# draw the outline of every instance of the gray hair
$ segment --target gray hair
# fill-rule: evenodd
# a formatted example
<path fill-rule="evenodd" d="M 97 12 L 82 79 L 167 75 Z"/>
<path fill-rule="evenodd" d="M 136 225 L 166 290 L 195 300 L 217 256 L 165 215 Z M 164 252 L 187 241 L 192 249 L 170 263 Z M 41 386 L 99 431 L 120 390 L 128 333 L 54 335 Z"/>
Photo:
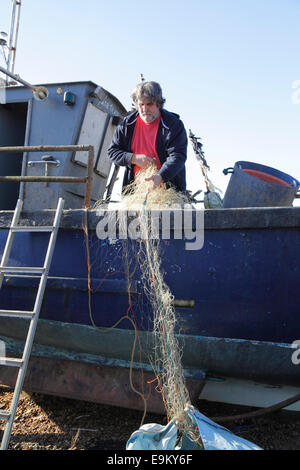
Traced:
<path fill-rule="evenodd" d="M 146 82 L 147 81 L 143 81 L 137 85 L 131 95 L 131 97 L 135 103 L 143 96 L 147 96 L 151 102 L 156 103 L 159 108 L 162 109 L 166 100 L 164 97 L 163 99 L 161 86 L 156 82 L 152 81 Z"/>

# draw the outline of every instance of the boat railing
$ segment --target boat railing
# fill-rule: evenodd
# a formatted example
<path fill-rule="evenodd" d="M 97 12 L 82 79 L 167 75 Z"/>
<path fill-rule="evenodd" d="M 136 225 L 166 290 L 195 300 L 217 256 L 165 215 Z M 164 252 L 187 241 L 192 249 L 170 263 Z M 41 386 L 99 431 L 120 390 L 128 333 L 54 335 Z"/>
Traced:
<path fill-rule="evenodd" d="M 0 182 L 43 182 L 66 183 L 85 183 L 86 185 L 84 201 L 84 208 L 90 208 L 91 202 L 92 185 L 93 177 L 94 155 L 94 147 L 90 145 L 43 145 L 41 146 L 18 146 L 0 147 L 0 153 L 17 152 L 56 152 L 73 151 L 79 152 L 83 151 L 88 152 L 87 173 L 86 177 L 58 176 L 30 176 L 26 175 L 18 176 L 0 176 Z"/>

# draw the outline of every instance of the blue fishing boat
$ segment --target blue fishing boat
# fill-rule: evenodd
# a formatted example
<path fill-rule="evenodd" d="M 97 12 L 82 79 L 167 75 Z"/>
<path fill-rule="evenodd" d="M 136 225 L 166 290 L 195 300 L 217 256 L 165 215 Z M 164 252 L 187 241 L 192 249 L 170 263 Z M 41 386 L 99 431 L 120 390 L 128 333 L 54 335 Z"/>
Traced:
<path fill-rule="evenodd" d="M 114 130 L 127 111 L 114 95 L 92 82 L 51 83 L 31 86 L 25 83 L 5 87 L 5 99 L 0 105 L 0 256 L 4 251 L 17 202 L 22 199 L 23 205 L 19 225 L 25 229 L 15 234 L 8 265 L 18 269 L 4 272 L 0 298 L 0 311 L 31 311 L 35 302 L 39 279 L 33 272 L 26 274 L 26 267 L 41 267 L 47 249 L 49 235 L 41 230 L 52 225 L 59 197 L 65 201 L 24 385 L 27 390 L 143 410 L 146 402 L 149 411 L 164 412 L 163 399 L 156 389 L 155 376 L 149 358 L 154 347 L 152 331 L 152 311 L 141 281 L 141 268 L 137 265 L 129 276 L 125 259 L 134 260 L 137 240 L 126 242 L 116 233 L 115 237 L 99 238 L 97 228 L 104 217 L 94 205 L 98 200 L 109 200 L 118 169 L 112 168 L 107 152 Z M 182 359 L 187 386 L 192 398 L 262 406 L 272 405 L 299 392 L 300 382 L 298 345 L 300 341 L 300 320 L 297 294 L 300 283 L 300 208 L 289 205 L 282 207 L 232 207 L 191 211 L 191 228 L 195 238 L 204 237 L 200 249 L 188 249 L 183 225 L 179 227 L 171 216 L 169 240 L 161 237 L 160 250 L 165 280 L 173 295 L 178 321 L 177 337 L 183 352 Z M 7 356 L 18 357 L 22 354 L 28 327 L 28 318 L 8 317 L 3 313 L 0 318 L 0 340 Z M 16 378 L 16 368 L 0 366 L 0 383 L 13 386 Z M 197 215 L 201 211 L 205 228 L 197 226 Z M 29 231 L 30 227 L 37 227 L 36 233 Z"/>
<path fill-rule="evenodd" d="M 124 406 L 142 407 L 143 403 L 130 387 L 129 380 L 130 372 L 147 396 L 152 370 L 147 358 L 152 347 L 151 328 L 152 312 L 144 293 L 138 268 L 129 285 L 123 260 L 124 242 L 117 238 L 100 240 L 97 235 L 97 226 L 102 219 L 92 203 L 105 197 L 111 170 L 106 151 L 115 126 L 126 111 L 116 98 L 91 82 L 42 85 L 48 92 L 47 100 L 35 100 L 27 87 L 19 86 L 7 87 L 6 102 L 0 108 L 1 174 L 0 249 L 3 253 L 14 211 L 21 190 L 24 203 L 20 224 L 26 226 L 48 226 L 52 224 L 58 199 L 63 197 L 65 204 L 49 274 L 25 385 L 28 389 Z M 204 244 L 200 250 L 186 249 L 187 239 L 177 239 L 172 223 L 170 240 L 161 240 L 161 258 L 166 282 L 174 296 L 179 328 L 178 337 L 183 349 L 183 362 L 187 380 L 194 397 L 229 378 L 282 388 L 300 386 L 299 364 L 294 359 L 299 332 L 297 292 L 300 278 L 299 247 L 300 208 L 296 207 L 242 208 L 210 209 L 204 210 Z M 1 309 L 29 310 L 34 302 L 38 283 L 34 276 L 22 276 L 5 274 L 0 295 Z M 12 266 L 40 266 L 48 243 L 48 233 L 21 233 L 16 234 L 10 257 Z M 85 179 L 89 152 L 59 151 L 44 159 L 48 145 L 60 147 L 90 145 L 95 149 L 90 208 L 84 208 L 85 183 L 34 181 L 30 178 L 45 177 L 45 165 L 49 162 L 48 178 L 73 177 Z M 21 351 L 28 323 L 27 319 L 0 317 L 0 337 L 10 355 Z M 0 382 L 12 384 L 15 376 L 14 369 L 1 367 Z M 158 409 L 161 404 L 161 395 L 152 390 L 148 409 Z M 5 180 L 8 175 L 29 177 L 19 183 Z M 28 147 L 13 154 L 6 149 L 23 145 Z M 129 314 L 135 320 L 137 332 L 126 318 Z M 136 333 L 139 346 L 131 356 Z M 129 248 L 134 253 L 135 242 L 131 241 Z M 196 231 L 196 209 L 192 221 Z M 122 318 L 120 324 L 112 328 Z"/>

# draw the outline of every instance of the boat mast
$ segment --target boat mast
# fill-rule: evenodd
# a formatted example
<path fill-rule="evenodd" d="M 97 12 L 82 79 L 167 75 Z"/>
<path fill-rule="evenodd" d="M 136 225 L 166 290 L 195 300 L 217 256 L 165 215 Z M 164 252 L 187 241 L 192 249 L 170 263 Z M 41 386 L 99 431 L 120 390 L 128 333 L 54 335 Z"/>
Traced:
<path fill-rule="evenodd" d="M 15 64 L 16 50 L 18 35 L 20 18 L 21 0 L 12 0 L 13 3 L 12 8 L 11 20 L 9 36 L 8 45 L 7 70 L 11 73 L 13 73 Z M 6 81 L 8 84 L 8 75 Z"/>
<path fill-rule="evenodd" d="M 0 45 L 8 48 L 8 54 L 7 59 L 5 55 L 6 69 L 0 66 L 0 72 L 6 75 L 6 86 L 9 86 L 11 84 L 17 84 L 14 82 L 9 82 L 9 77 L 25 86 L 30 89 L 33 93 L 35 99 L 43 101 L 48 97 L 48 91 L 45 87 L 41 86 L 34 86 L 29 83 L 13 73 L 14 71 L 16 51 L 18 32 L 19 28 L 20 16 L 21 0 L 12 0 L 13 4 L 12 9 L 10 30 L 9 37 L 7 45 L 5 39 L 6 33 L 0 33 L 2 36 L 2 43 L 0 40 Z"/>

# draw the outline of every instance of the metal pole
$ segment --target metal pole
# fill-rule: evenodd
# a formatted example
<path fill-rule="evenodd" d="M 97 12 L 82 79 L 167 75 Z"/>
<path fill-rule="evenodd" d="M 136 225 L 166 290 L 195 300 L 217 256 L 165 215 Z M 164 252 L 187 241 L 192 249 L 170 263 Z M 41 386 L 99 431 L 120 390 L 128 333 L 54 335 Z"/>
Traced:
<path fill-rule="evenodd" d="M 14 33 L 12 51 L 12 55 L 11 66 L 10 68 L 11 72 L 14 72 L 15 61 L 17 44 L 18 35 L 20 19 L 21 0 L 20 0 L 16 2 L 17 8 L 17 17 L 16 24 L 14 29 Z"/>
<path fill-rule="evenodd" d="M 0 182 L 34 182 L 57 182 L 72 183 L 77 182 L 88 183 L 88 177 L 81 178 L 79 177 L 64 177 L 56 176 L 58 177 L 52 176 L 0 176 Z"/>
<path fill-rule="evenodd" d="M 11 67 L 12 56 L 13 50 L 13 41 L 15 25 L 15 17 L 17 2 L 17 0 L 13 0 L 10 29 L 9 36 L 9 40 L 8 44 L 9 50 L 7 62 L 7 66 L 8 72 L 12 72 Z"/>
<path fill-rule="evenodd" d="M 90 208 L 91 200 L 93 178 L 94 156 L 94 147 L 90 145 L 50 145 L 48 146 L 42 145 L 40 146 L 22 146 L 0 147 L 0 152 L 10 153 L 17 152 L 43 152 L 76 151 L 88 151 L 87 175 L 85 178 L 71 177 L 61 177 L 39 176 L 0 176 L 0 182 L 6 181 L 29 182 L 57 182 L 70 183 L 79 182 L 86 183 L 86 188 L 84 202 L 84 208 Z"/>
<path fill-rule="evenodd" d="M 22 84 L 26 87 L 30 89 L 32 92 L 36 92 L 37 91 L 36 87 L 35 87 L 29 83 L 19 77 L 19 76 L 12 73 L 8 70 L 2 67 L 0 67 L 0 72 L 1 72 L 12 78 Z"/>
<path fill-rule="evenodd" d="M 52 152 L 59 151 L 89 151 L 92 146 L 88 145 L 42 145 L 38 146 L 18 146 L 0 147 L 0 152 L 25 152 L 23 151 L 32 152 L 49 152 L 54 151 Z"/>
<path fill-rule="evenodd" d="M 105 199 L 106 200 L 110 200 L 113 188 L 116 181 L 117 177 L 120 167 L 115 165 L 112 176 L 111 177 L 110 181 L 107 188 L 107 193 Z"/>

